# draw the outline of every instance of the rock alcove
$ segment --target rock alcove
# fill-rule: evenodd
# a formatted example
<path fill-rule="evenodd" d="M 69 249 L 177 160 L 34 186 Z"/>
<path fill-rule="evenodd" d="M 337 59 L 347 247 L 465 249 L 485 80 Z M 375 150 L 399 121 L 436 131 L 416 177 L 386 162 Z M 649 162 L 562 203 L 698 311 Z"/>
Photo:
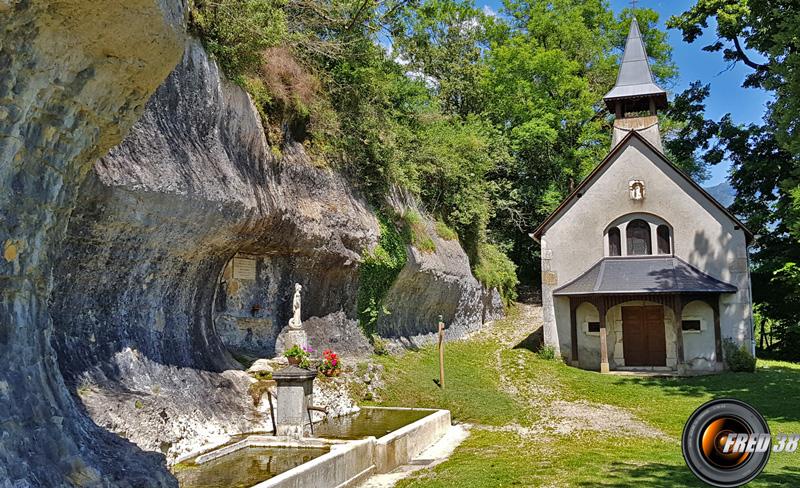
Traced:
<path fill-rule="evenodd" d="M 379 227 L 374 213 L 343 175 L 311 163 L 300 144 L 287 144 L 277 157 L 268 145 L 257 113 L 244 91 L 225 81 L 197 41 L 183 39 L 181 2 L 137 2 L 99 12 L 87 2 L 69 2 L 52 9 L 22 3 L 4 27 L 21 33 L 18 40 L 0 47 L 0 58 L 11 62 L 0 78 L 0 97 L 14 96 L 12 107 L 28 107 L 8 113 L 0 145 L 4 160 L 17 162 L 0 167 L 1 186 L 13 190 L 0 195 L 0 240 L 5 250 L 0 265 L 0 353 L 9 366 L 0 370 L 0 420 L 5 428 L 0 444 L 0 479 L 27 486 L 85 485 L 90 486 L 176 486 L 165 465 L 202 444 L 220 442 L 232 433 L 272 429 L 263 407 L 254 405 L 247 391 L 251 381 L 230 351 L 268 357 L 274 350 L 277 333 L 289 320 L 292 283 L 304 284 L 304 320 L 312 342 L 357 336 L 355 313 L 361 255 L 377 244 Z M 386 298 L 394 313 L 379 324 L 379 332 L 399 342 L 417 344 L 431 332 L 437 315 L 444 312 L 453 338 L 475 329 L 502 309 L 495 293 L 483 290 L 470 273 L 468 260 L 456 241 L 437 241 L 437 252 L 425 255 L 410 247 L 408 263 Z M 229 264 L 236 258 L 254 261 L 255 280 L 239 280 Z M 120 29 L 87 34 L 84 18 L 100 16 Z M 364 336 L 349 345 L 353 354 L 370 352 Z M 260 320 L 261 331 L 243 326 L 241 320 Z"/>

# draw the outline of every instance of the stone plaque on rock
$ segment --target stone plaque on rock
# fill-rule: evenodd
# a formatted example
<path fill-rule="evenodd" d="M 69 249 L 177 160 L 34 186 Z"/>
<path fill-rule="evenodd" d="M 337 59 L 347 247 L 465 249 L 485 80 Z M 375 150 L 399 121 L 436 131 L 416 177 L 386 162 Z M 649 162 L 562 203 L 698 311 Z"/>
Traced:
<path fill-rule="evenodd" d="M 239 257 L 233 257 L 233 279 L 250 280 L 256 280 L 256 260 L 254 259 Z"/>

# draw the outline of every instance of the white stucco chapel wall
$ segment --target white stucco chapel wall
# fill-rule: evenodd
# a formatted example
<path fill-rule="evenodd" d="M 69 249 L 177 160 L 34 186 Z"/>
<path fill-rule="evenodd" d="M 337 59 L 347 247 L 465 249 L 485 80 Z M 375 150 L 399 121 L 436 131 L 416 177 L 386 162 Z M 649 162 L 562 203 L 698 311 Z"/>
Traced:
<path fill-rule="evenodd" d="M 597 172 L 583 189 L 580 197 L 572 198 L 544 230 L 540 238 L 542 251 L 544 327 L 545 342 L 557 348 L 562 356 L 570 358 L 570 307 L 568 297 L 553 297 L 553 290 L 577 278 L 608 254 L 604 233 L 612 223 L 634 213 L 653 216 L 652 222 L 665 222 L 672 230 L 672 253 L 712 277 L 737 286 L 736 294 L 724 294 L 720 300 L 720 322 L 722 338 L 732 338 L 749 349 L 752 340 L 750 281 L 745 232 L 728 216 L 639 138 L 634 136 L 628 139 L 601 171 Z M 698 333 L 684 333 L 685 360 L 690 368 L 705 369 L 715 361 L 712 309 L 702 302 L 692 302 L 685 307 L 683 317 L 702 320 L 706 328 Z M 599 338 L 585 333 L 582 328 L 589 310 L 597 311 L 592 306 L 582 305 L 578 312 L 578 342 L 581 367 L 597 369 L 599 365 Z M 616 360 L 617 332 L 615 308 L 607 315 L 609 359 L 613 367 L 624 362 Z M 644 180 L 646 192 L 643 200 L 632 200 L 629 195 L 629 183 L 633 180 Z M 670 358 L 670 349 L 674 350 L 674 331 L 667 330 L 668 362 Z M 665 306 L 665 321 L 672 321 L 671 310 Z M 657 241 L 653 239 L 653 253 L 657 255 Z"/>

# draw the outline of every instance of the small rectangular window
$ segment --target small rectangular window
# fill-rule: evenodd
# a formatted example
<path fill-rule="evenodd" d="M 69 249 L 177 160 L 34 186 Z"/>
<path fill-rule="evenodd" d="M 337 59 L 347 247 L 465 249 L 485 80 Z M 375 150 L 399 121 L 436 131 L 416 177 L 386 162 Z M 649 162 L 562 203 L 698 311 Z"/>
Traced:
<path fill-rule="evenodd" d="M 588 332 L 593 333 L 599 333 L 600 331 L 600 322 L 588 322 Z"/>
<path fill-rule="evenodd" d="M 682 331 L 701 331 L 701 320 L 682 320 Z"/>

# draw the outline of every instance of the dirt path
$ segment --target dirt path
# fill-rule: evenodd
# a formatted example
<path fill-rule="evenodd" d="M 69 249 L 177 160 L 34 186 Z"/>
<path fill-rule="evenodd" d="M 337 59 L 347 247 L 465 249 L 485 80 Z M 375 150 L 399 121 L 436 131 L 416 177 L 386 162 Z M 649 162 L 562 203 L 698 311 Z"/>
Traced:
<path fill-rule="evenodd" d="M 503 354 L 509 349 L 523 347 L 528 348 L 542 340 L 541 329 L 543 323 L 541 306 L 526 304 L 517 304 L 517 310 L 506 320 L 500 321 L 484 332 L 485 337 L 497 340 L 502 346 L 495 354 L 495 364 L 498 369 L 501 389 L 533 407 L 527 423 L 530 427 L 513 424 L 500 427 L 485 427 L 489 430 L 511 431 L 524 436 L 568 435 L 580 431 L 606 432 L 631 436 L 664 438 L 668 436 L 639 419 L 629 410 L 610 405 L 583 401 L 571 401 L 563 399 L 561 393 L 565 389 L 556 378 L 548 377 L 535 382 L 526 381 L 520 371 L 525 368 L 525 360 L 517 355 L 516 361 Z"/>

